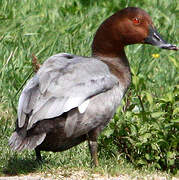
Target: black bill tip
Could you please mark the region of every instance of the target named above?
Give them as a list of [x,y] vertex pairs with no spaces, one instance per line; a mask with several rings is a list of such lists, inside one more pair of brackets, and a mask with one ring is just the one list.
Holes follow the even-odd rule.
[[179,47],[178,49],[176,45],[168,44],[163,44],[159,46],[160,48],[164,49],[173,50],[177,50],[175,51],[179,50]]
[[150,26],[149,27],[149,33],[147,37],[145,38],[144,43],[149,44],[160,47],[160,48],[170,50],[177,50],[175,51],[179,50],[176,45],[173,45],[168,43],[164,40],[163,39],[154,27]]

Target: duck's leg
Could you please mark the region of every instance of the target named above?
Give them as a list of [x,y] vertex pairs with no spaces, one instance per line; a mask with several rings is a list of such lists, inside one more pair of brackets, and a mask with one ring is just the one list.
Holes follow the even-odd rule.
[[97,140],[100,130],[101,129],[97,128],[95,129],[89,133],[88,134],[88,143],[91,156],[93,165],[96,166],[98,166],[99,165],[98,160],[97,149],[98,147]]
[[42,160],[41,154],[39,149],[37,148],[35,148],[36,157],[36,161],[37,161],[41,162]]
[[92,141],[88,140],[89,148],[92,160],[92,162],[94,166],[98,166],[99,165],[97,153],[97,149],[98,145],[97,146],[97,141]]

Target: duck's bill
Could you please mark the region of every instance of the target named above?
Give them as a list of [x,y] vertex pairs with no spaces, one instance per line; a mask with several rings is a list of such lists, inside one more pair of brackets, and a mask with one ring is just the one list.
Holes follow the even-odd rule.
[[149,44],[160,47],[161,48],[171,50],[177,50],[179,49],[175,46],[177,45],[173,45],[168,43],[164,40],[163,39],[157,31],[158,30],[154,29],[151,25],[149,28],[149,33],[147,37],[146,39],[145,37],[144,43]]

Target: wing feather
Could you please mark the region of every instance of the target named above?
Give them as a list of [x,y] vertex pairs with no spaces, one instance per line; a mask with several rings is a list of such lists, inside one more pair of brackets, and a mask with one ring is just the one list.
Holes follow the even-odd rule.
[[67,54],[58,54],[53,56],[46,60],[37,73],[27,84],[22,92],[19,100],[18,111],[18,124],[21,128],[25,123],[26,114],[31,113],[28,123],[27,129],[29,129],[37,122],[44,119],[47,119],[59,116],[65,112],[67,112],[76,107],[78,107],[85,101],[91,97],[108,90],[112,88],[118,81],[116,77],[111,74],[107,66],[102,62],[96,59],[73,56],[73,58],[67,58]]

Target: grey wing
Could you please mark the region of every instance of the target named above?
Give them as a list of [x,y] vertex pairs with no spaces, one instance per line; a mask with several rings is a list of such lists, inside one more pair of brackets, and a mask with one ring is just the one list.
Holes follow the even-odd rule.
[[19,100],[18,111],[18,126],[23,127],[25,123],[26,115],[30,112],[30,117],[28,122],[27,129],[29,129],[38,121],[45,119],[53,118],[59,116],[65,112],[67,112],[75,107],[79,107],[80,112],[84,112],[85,108],[88,104],[88,99],[91,97],[108,90],[112,88],[118,82],[117,78],[110,73],[108,68],[105,64],[98,60],[90,58],[86,58],[77,56],[73,56],[73,58],[68,58],[69,54],[58,54],[49,58],[45,62],[34,77],[29,81],[22,92]]

